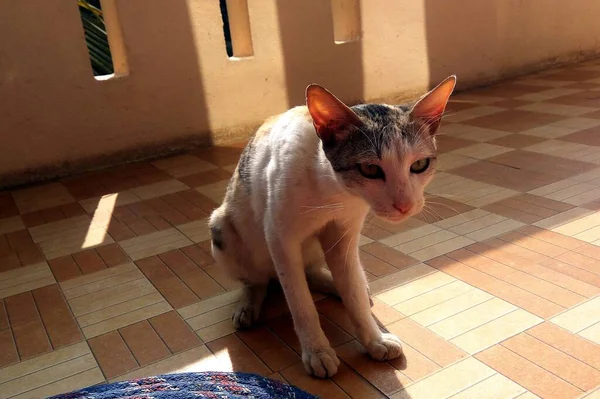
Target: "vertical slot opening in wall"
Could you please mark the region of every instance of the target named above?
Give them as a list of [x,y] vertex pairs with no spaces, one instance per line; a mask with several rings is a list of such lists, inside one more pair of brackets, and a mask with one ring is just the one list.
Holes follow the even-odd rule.
[[94,76],[98,80],[106,80],[114,77],[125,76],[129,72],[123,40],[121,28],[117,14],[116,0],[77,0],[92,69]]
[[220,4],[227,55],[233,58],[240,58],[253,56],[253,48],[247,0],[220,0]]
[[334,40],[336,44],[358,41],[361,37],[360,0],[331,0],[334,34]]

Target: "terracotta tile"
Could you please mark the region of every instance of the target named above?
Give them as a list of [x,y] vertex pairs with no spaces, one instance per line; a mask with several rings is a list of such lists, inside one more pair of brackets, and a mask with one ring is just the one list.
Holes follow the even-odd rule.
[[520,334],[503,342],[502,345],[514,352],[581,389],[585,391],[589,390],[600,384],[600,372],[592,367],[582,362],[527,334]]
[[537,395],[546,398],[567,398],[576,397],[582,393],[582,391],[533,363],[502,346],[497,345],[477,355],[475,357],[529,390]]
[[48,261],[48,263],[57,281],[60,282],[68,280],[82,275],[81,271],[71,256],[69,255],[62,257],[53,259]]
[[464,264],[454,261],[449,258],[443,256],[429,261],[428,260],[427,264],[466,282],[524,309],[540,317],[547,318],[561,312],[564,308],[548,300],[533,294],[525,290],[502,281],[472,268]]
[[152,326],[173,354],[178,353],[192,348],[202,344],[201,340],[197,336],[181,318],[176,312],[172,311],[153,317],[148,320]]
[[402,373],[413,381],[417,381],[427,376],[432,374],[441,369],[440,366],[405,342],[403,342],[403,350],[404,356],[387,362],[390,364],[402,372]]
[[34,245],[34,243],[28,231],[26,230],[21,230],[19,231],[11,232],[6,235],[12,249],[16,251],[32,248],[30,247]]
[[515,232],[510,232],[497,237],[497,239],[511,243],[539,253],[546,256],[555,257],[568,252],[568,249],[554,244],[547,241],[540,240],[536,238]]
[[477,143],[475,141],[459,138],[460,137],[446,136],[443,135],[438,138],[436,142],[438,147],[438,151],[441,153],[448,152],[458,149],[466,147]]
[[417,260],[394,249],[382,244],[378,242],[372,242],[361,247],[361,250],[393,266],[398,269],[403,269],[418,263]]
[[0,368],[10,365],[19,361],[19,357],[14,341],[11,329],[5,329],[0,331]]
[[214,170],[208,171],[181,177],[178,179],[189,187],[196,187],[226,180],[229,180],[232,174],[222,169],[216,169]]
[[26,227],[33,227],[47,223],[42,211],[33,211],[35,212],[31,212],[23,214],[21,216]]
[[88,340],[88,343],[106,378],[109,379],[140,367],[120,335],[117,331],[113,331]]
[[341,359],[353,369],[366,379],[374,386],[386,395],[390,395],[396,392],[412,382],[407,376],[386,362],[381,362],[370,359],[366,351],[357,341],[354,340],[336,348],[336,352]]
[[561,178],[541,172],[526,170],[522,170],[487,160],[449,170],[453,174],[477,181],[483,182],[517,191],[528,191],[553,183]]
[[600,265],[600,260],[595,259],[581,254],[576,252],[568,252],[556,257],[556,260],[562,262],[580,269],[586,270],[592,273],[596,274],[600,274],[598,272]]
[[184,198],[198,208],[204,212],[208,215],[219,205],[211,199],[198,192],[197,190],[192,189],[190,190],[179,191],[178,195]]
[[21,266],[20,261],[17,254],[15,253],[11,253],[4,255],[0,256],[0,272],[2,272],[18,268]]
[[369,223],[365,223],[361,232],[361,234],[374,240],[379,240],[385,238],[386,238],[392,235],[392,233],[388,231]]
[[118,330],[129,349],[133,354],[140,366],[144,366],[170,356],[170,352],[156,332],[146,320],[139,322],[120,329]]
[[6,192],[4,193],[0,193],[0,218],[3,218],[18,215],[19,211],[10,193]]
[[207,346],[217,358],[224,357],[229,361],[234,369],[243,372],[253,373],[265,376],[269,375],[275,370],[270,370],[234,333],[208,343]]
[[531,236],[543,241],[568,249],[573,250],[587,245],[585,242],[557,233],[534,226],[525,226],[517,230],[517,232],[523,234]]
[[360,249],[360,258],[363,268],[367,271],[378,277],[386,275],[394,272],[399,270],[393,266],[374,256]]
[[374,399],[382,399],[387,397],[377,389],[368,381],[362,377],[344,363],[342,362],[338,368],[338,373],[331,379],[345,392],[351,394],[351,396],[355,398]]
[[496,113],[467,120],[462,122],[469,125],[486,128],[491,128],[513,133],[517,133],[540,126],[547,125],[562,119],[562,116],[526,111],[512,109]]
[[54,349],[73,344],[83,339],[78,326],[60,290],[59,286],[55,284],[40,288],[32,291],[34,298],[48,335]]
[[490,158],[489,161],[509,166],[509,167],[532,171],[548,170],[551,166],[552,176],[556,177],[566,178],[590,171],[597,167],[593,164],[576,160],[572,160],[554,156],[527,151],[517,150],[512,152],[503,154]]
[[584,282],[588,284],[592,285],[596,287],[600,287],[600,275],[588,271],[577,267],[573,267],[573,265],[553,259],[551,259],[540,263],[543,266]]
[[461,361],[410,386],[404,390],[391,397],[395,399],[420,398],[448,398],[478,383],[487,379],[494,374],[493,370],[474,358],[470,357]]
[[412,320],[405,318],[386,327],[390,332],[396,334],[399,338],[430,359],[439,365],[443,367],[447,366],[466,356],[464,352],[442,338]]
[[341,300],[332,297],[328,297],[315,303],[318,312],[340,328],[355,338],[357,338],[356,336],[354,327],[344,306]]
[[136,262],[139,268],[173,307],[178,308],[186,306],[198,301],[198,297],[176,276],[170,270],[158,257],[151,257],[150,258],[142,259]]
[[223,288],[228,291],[234,290],[243,287],[243,282],[232,279],[223,268],[222,266],[213,263],[211,265],[204,267],[204,271]]
[[131,238],[136,237],[136,234],[127,226],[123,223],[116,220],[113,220],[110,224],[107,230],[109,234],[114,240],[119,241],[126,240]]
[[474,90],[470,93],[474,94],[486,96],[501,97],[512,99],[512,98],[521,96],[526,94],[539,92],[543,90],[542,87],[518,83],[506,82],[483,88]]
[[129,261],[128,257],[120,247],[117,243],[114,243],[96,248],[96,252],[99,254],[103,261],[108,267],[112,267],[120,265]]
[[106,266],[96,251],[92,249],[76,253],[72,255],[73,258],[82,272],[83,274],[87,274],[102,270],[106,268]]
[[131,221],[126,222],[127,227],[132,231],[138,236],[140,236],[152,233],[158,231],[151,223],[146,220],[142,218],[138,218],[138,219]]
[[237,332],[236,334],[250,349],[256,355],[273,371],[279,371],[301,362],[300,357],[291,349],[286,345],[267,328],[263,326],[259,326],[250,330]]
[[24,293],[5,298],[5,303],[9,319],[13,332],[14,337],[20,356],[21,360],[30,358],[52,350],[51,346],[40,318],[31,292]]
[[317,379],[308,375],[305,370],[303,364],[298,364],[281,371],[280,373],[289,383],[315,395],[323,398],[342,399],[346,399],[350,397],[330,379]]
[[3,300],[0,300],[0,330],[3,330],[9,328],[9,321],[7,311]]

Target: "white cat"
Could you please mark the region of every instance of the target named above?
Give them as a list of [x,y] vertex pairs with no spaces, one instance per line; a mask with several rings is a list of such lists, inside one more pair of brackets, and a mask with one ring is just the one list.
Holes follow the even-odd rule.
[[448,100],[455,86],[456,76],[451,76],[412,105],[396,105],[366,104],[348,107],[321,86],[311,84],[306,90],[307,106],[297,107],[266,121],[245,148],[230,183],[223,204],[210,216],[213,255],[232,277],[244,282],[243,295],[232,318],[236,328],[249,327],[257,320],[269,281],[277,278],[282,286],[302,349],[302,359],[308,373],[320,377],[330,377],[337,372],[339,361],[323,331],[309,289],[341,297],[356,331],[358,339],[373,359],[381,360],[394,359],[402,354],[401,342],[396,336],[381,332],[371,313],[367,282],[359,258],[358,241],[365,217],[369,211],[388,221],[399,222],[420,212],[424,203],[424,187],[433,179],[436,156],[435,136]]

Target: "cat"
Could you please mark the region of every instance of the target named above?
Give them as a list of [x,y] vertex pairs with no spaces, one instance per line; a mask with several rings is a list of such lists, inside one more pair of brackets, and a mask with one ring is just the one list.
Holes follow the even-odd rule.
[[307,373],[321,378],[332,377],[337,371],[340,362],[321,328],[310,290],[338,296],[342,299],[359,340],[373,359],[384,361],[402,356],[402,343],[394,334],[382,333],[371,313],[372,304],[364,271],[359,260],[358,240],[365,218],[369,212],[385,220],[397,223],[420,212],[424,204],[424,189],[434,176],[437,149],[435,138],[449,98],[457,82],[453,74],[414,103],[405,105],[363,104],[349,107],[324,88],[313,83],[306,90],[306,106],[299,106],[268,120],[260,127],[244,149],[227,189],[223,203],[209,217],[213,257],[235,279],[243,282],[242,295],[232,317],[235,328],[247,328],[257,321],[270,279],[278,279],[285,295],[302,349],[302,359]]

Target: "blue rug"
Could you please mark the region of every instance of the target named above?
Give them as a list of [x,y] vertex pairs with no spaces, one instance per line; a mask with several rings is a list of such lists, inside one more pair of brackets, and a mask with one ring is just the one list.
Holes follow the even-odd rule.
[[260,399],[275,398],[316,399],[317,397],[291,386],[253,374],[241,373],[211,372],[193,373],[171,374],[144,378],[114,383],[98,385],[64,394],[54,396],[50,399],[177,399],[200,398],[222,399],[239,398],[256,398]]

